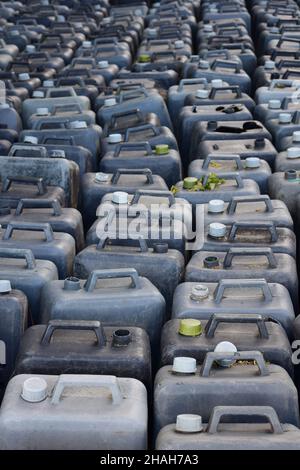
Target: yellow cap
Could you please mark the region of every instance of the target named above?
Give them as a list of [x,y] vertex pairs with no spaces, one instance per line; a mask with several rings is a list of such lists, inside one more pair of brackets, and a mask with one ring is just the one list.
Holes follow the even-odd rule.
[[198,181],[197,178],[193,177],[185,177],[183,181],[183,188],[186,189],[191,189],[196,185]]
[[182,335],[185,336],[198,336],[202,334],[202,326],[200,321],[195,319],[182,319],[180,322],[178,333]]
[[157,155],[161,155],[168,154],[169,152],[169,146],[166,144],[159,144],[161,145],[156,145],[155,148],[155,152]]
[[151,56],[148,54],[143,54],[139,56],[138,60],[140,63],[144,63],[151,62]]

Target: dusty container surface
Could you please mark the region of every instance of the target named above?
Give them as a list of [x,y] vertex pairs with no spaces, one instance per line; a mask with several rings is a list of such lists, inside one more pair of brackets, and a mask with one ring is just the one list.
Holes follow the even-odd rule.
[[219,121],[199,122],[197,128],[197,132],[199,140],[231,140],[236,139],[238,140],[256,138],[254,139],[262,138],[272,140],[271,133],[258,121],[251,120],[241,121],[230,120],[228,121]]
[[128,78],[132,79],[136,78],[138,79],[143,78],[147,78],[151,80],[155,80],[156,83],[164,89],[168,90],[170,86],[177,85],[179,77],[177,71],[169,69],[161,70],[154,70],[156,69],[150,70],[137,72],[133,71],[129,71],[124,69],[118,74],[118,79],[128,79]]
[[275,364],[279,365],[288,371],[289,375],[293,378],[294,372],[294,367],[292,361],[292,352],[288,338],[282,326],[263,314],[248,313],[241,308],[239,313],[214,313],[208,319],[192,318],[180,319],[178,318],[170,320],[163,326],[161,341],[161,365],[168,365],[172,364],[175,357],[191,357],[195,358],[197,362],[202,363],[207,352],[213,351],[219,342],[228,341],[234,344],[238,350],[250,350],[254,349],[262,352],[266,360]]
[[0,284],[0,341],[0,383],[5,386],[14,369],[16,357],[19,349],[21,339],[28,323],[28,302],[24,293],[18,290],[12,290],[10,281],[1,279]]
[[278,151],[284,151],[285,147],[286,138],[293,135],[294,132],[300,130],[300,126],[299,111],[294,111],[293,113],[287,112],[280,113],[278,117],[276,117],[268,120],[265,125],[272,135],[274,145]]
[[207,252],[199,252],[194,254],[186,267],[185,280],[195,282],[218,282],[223,279],[259,279],[263,278],[270,283],[278,283],[283,285],[288,289],[296,312],[298,307],[298,283],[297,268],[295,260],[290,255],[281,253],[273,253],[271,247],[253,248],[246,248],[234,247],[225,252]]
[[[273,406],[281,420],[299,427],[299,411],[297,390],[292,380],[285,369],[275,364],[267,364],[261,352],[251,350],[233,353],[215,352],[208,352],[202,365],[195,368],[193,372],[186,373],[174,372],[171,365],[164,366],[159,370],[155,378],[154,389],[154,435],[156,436],[161,428],[176,421],[177,414],[200,414],[204,422],[208,422],[211,412],[215,406],[229,406],[234,404],[240,406]],[[235,362],[228,367],[214,365],[216,360],[220,361],[226,359]],[[253,417],[247,417],[246,422],[253,422]]]
[[203,159],[195,159],[189,164],[188,171],[188,176],[199,178],[212,172],[216,174],[220,172],[231,172],[238,171],[240,175],[243,179],[251,179],[257,182],[258,185],[262,194],[266,194],[268,187],[268,179],[272,172],[268,163],[262,159],[248,160],[242,160],[239,155],[219,154],[212,154]]
[[0,230],[0,249],[10,248],[13,249],[30,249],[37,259],[52,261],[57,267],[60,279],[72,274],[73,266],[73,262],[75,255],[75,240],[70,234],[66,233],[54,232],[49,223],[23,222],[14,220],[8,223],[6,229]]
[[160,121],[158,117],[155,113],[146,113],[139,109],[133,106],[127,111],[118,112],[114,112],[104,126],[103,131],[103,137],[107,137],[112,133],[121,133],[122,135],[126,133],[127,129],[146,124],[150,124],[155,126],[159,126],[161,125]]
[[198,157],[203,159],[211,154],[220,154],[239,155],[243,160],[249,157],[259,158],[268,162],[272,169],[277,155],[277,151],[269,139],[258,139],[244,139],[240,140],[236,139],[226,140],[208,140],[200,142],[196,154]]
[[[224,224],[228,224],[241,221],[245,222],[250,220],[261,221],[269,221],[280,227],[285,227],[293,230],[293,220],[286,205],[283,201],[276,199],[272,199],[267,195],[259,195],[255,196],[233,197],[229,203],[225,202],[222,204],[221,200],[217,203],[206,204],[204,210],[204,217],[205,225],[207,226],[211,223],[216,222]],[[216,204],[218,205],[218,209],[216,209]]]
[[87,450],[96,450],[147,449],[147,394],[145,386],[135,379],[127,378],[119,378],[109,375],[31,375],[23,374],[14,377],[9,383],[1,406],[0,423],[1,434],[0,443],[0,449],[19,450],[70,450],[74,449]]
[[140,328],[123,326],[120,328],[103,326],[99,321],[76,320],[54,320],[45,325],[36,325],[27,329],[22,339],[14,371],[15,375],[22,374],[35,374],[46,373],[50,375],[71,374],[86,374],[115,375],[119,377],[128,377],[137,379],[144,383],[149,391],[151,387],[151,353],[149,339],[147,333]]
[[13,221],[43,223],[49,223],[54,232],[61,232],[70,234],[75,239],[77,251],[81,251],[85,245],[82,217],[80,212],[76,209],[67,207],[68,208],[62,207],[57,199],[46,199],[42,200],[29,198],[27,199],[20,199],[16,209],[10,209],[3,205],[0,209],[0,224],[2,228],[6,228],[7,224]]
[[166,144],[157,145],[153,150],[149,142],[130,142],[128,143],[121,143],[112,151],[105,154],[102,158],[99,167],[100,171],[108,173],[116,172],[119,168],[136,169],[150,168],[153,173],[162,177],[168,186],[170,186],[182,178],[182,167],[180,155],[178,151],[170,148]]
[[83,177],[81,185],[82,199],[82,212],[85,229],[88,229],[96,219],[96,212],[98,207],[101,202],[102,198],[105,194],[117,191],[125,192],[131,194],[135,193],[137,189],[168,190],[168,187],[162,177],[153,173],[149,168],[134,169],[134,170],[119,167],[114,173],[88,173]]
[[[281,423],[276,412],[273,408],[266,406],[236,406],[216,406],[213,410],[208,424],[204,424],[195,432],[188,431],[183,432],[174,424],[170,424],[162,428],[158,435],[156,442],[156,450],[272,450],[300,450],[300,433],[298,427],[291,424],[285,424]],[[252,415],[254,420],[261,416],[267,423],[244,423],[246,415],[247,419]],[[238,422],[232,423],[232,417],[238,415]],[[223,418],[227,418],[227,422],[223,423]],[[192,423],[197,419],[194,417]],[[186,419],[189,420],[189,414]]]
[[26,177],[36,177],[36,174],[43,178],[43,180],[47,186],[56,187],[61,187],[64,191],[67,205],[76,208],[78,203],[79,183],[79,170],[78,165],[74,162],[63,158],[47,157],[42,149],[40,149],[40,156],[36,156],[32,154],[30,148],[24,147],[28,157],[18,156],[18,149],[23,146],[13,145],[11,148],[7,157],[1,157],[0,162],[0,170],[1,178],[5,180],[12,175],[16,175]]
[[274,79],[269,86],[265,86],[258,88],[255,92],[255,100],[257,104],[267,103],[271,100],[278,100],[282,101],[286,98],[291,98],[298,92],[299,86],[299,82],[294,80],[277,79],[279,80]]
[[53,262],[45,260],[36,260],[31,250],[27,249],[5,248],[0,250],[0,280],[9,280],[13,289],[21,290],[26,296],[28,300],[29,314],[29,320],[35,322],[39,322],[40,308],[40,297],[42,287],[49,281],[58,279],[58,272],[56,266]]
[[222,279],[217,282],[208,282],[204,281],[200,284],[197,282],[185,282],[176,287],[173,300],[172,318],[195,318],[199,320],[209,320],[214,313],[227,314],[262,314],[264,318],[268,318],[280,323],[290,336],[295,316],[294,310],[290,295],[287,289],[282,284],[269,282],[262,278],[253,279],[249,278],[233,278],[229,279]]
[[165,299],[155,286],[147,279],[138,275],[137,270],[130,268],[96,270],[91,273],[86,281],[72,278],[61,281],[48,283],[42,294],[41,323],[46,323],[50,320],[60,319],[65,320],[97,320],[102,322],[104,326],[121,326],[125,325],[144,328],[149,335],[153,351],[157,351],[159,343],[159,333],[165,319]]
[[278,199],[282,200],[288,208],[293,218],[295,218],[296,214],[296,203],[297,197],[300,193],[300,184],[299,171],[294,169],[290,169],[285,172],[277,172],[272,174],[269,178],[268,184],[269,188],[269,194],[271,198]]
[[[147,277],[162,294],[166,301],[167,312],[170,316],[172,305],[172,301],[175,288],[182,281],[184,272],[185,262],[183,254],[179,250],[169,249],[168,244],[161,243],[149,248],[146,240],[142,239],[136,242],[136,246],[118,245],[116,240],[115,244],[111,244],[109,237],[99,240],[98,245],[90,245],[75,256],[74,265],[74,275],[82,279],[87,278],[92,271],[96,269],[106,269],[125,268],[130,265],[132,268],[136,269],[140,276]],[[156,268],[160,265],[160,269]]]
[[15,175],[9,175],[1,181],[0,186],[1,190],[0,195],[0,200],[2,204],[4,203],[12,208],[16,208],[20,200],[24,198],[44,199],[53,198],[58,200],[64,208],[66,201],[66,196],[64,191],[62,188],[54,186],[47,186],[42,177]]
[[300,147],[295,146],[295,147],[292,146],[281,152],[277,155],[275,162],[275,172],[284,172],[290,170],[300,170]]
[[232,247],[263,247],[268,246],[272,249],[273,253],[284,253],[288,254],[296,259],[296,238],[294,232],[288,228],[280,227],[276,227],[272,221],[249,222],[241,221],[226,225],[222,224],[221,225],[213,223],[205,227],[203,237],[203,246],[198,250],[216,252],[229,250]]

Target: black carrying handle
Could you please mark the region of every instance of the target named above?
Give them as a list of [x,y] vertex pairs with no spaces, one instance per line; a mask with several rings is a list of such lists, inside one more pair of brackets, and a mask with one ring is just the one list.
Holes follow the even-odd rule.
[[158,127],[153,125],[154,124],[145,124],[138,126],[134,127],[130,127],[125,131],[124,140],[126,142],[130,141],[129,140],[130,135],[136,133],[147,130],[151,130],[153,132],[153,136],[157,136],[160,135],[160,131]]
[[229,155],[215,154],[210,154],[205,157],[202,167],[203,170],[208,170],[209,166],[212,161],[231,161],[235,162],[238,171],[239,170],[243,170],[243,163],[239,155],[235,155],[227,154]]
[[56,216],[60,216],[62,213],[62,208],[60,202],[56,199],[41,199],[25,198],[21,198],[18,203],[15,211],[15,215],[18,216],[22,213],[24,208],[52,208],[53,210],[53,215]]
[[223,417],[227,417],[238,416],[240,417],[244,416],[248,418],[255,416],[259,417],[263,417],[270,423],[272,432],[275,434],[283,434],[283,429],[276,412],[273,407],[265,406],[215,406],[210,418],[206,432],[210,434],[217,434],[219,425]]
[[138,143],[132,142],[126,142],[118,144],[115,148],[114,153],[114,157],[119,157],[120,154],[122,150],[131,152],[138,151],[145,151],[147,156],[148,155],[152,155],[152,150],[151,146],[149,142],[136,142]]
[[[107,243],[111,238],[108,233],[105,233],[99,240],[98,244],[97,245],[97,250],[99,250],[104,249]],[[139,237],[138,240],[138,244],[141,252],[144,253],[149,252],[147,242],[144,237]]]
[[230,241],[234,241],[237,235],[239,230],[253,230],[260,231],[264,230],[269,232],[270,234],[271,239],[271,243],[275,243],[278,239],[278,234],[277,229],[274,222],[272,220],[271,222],[265,221],[267,222],[261,221],[256,221],[254,222],[251,221],[247,222],[233,222],[232,226],[228,235],[228,240]]
[[269,196],[267,195],[260,195],[254,196],[250,195],[252,196],[234,196],[231,200],[229,204],[228,203],[227,211],[229,215],[233,215],[235,212],[238,204],[245,203],[247,203],[264,202],[266,206],[267,212],[270,213],[274,211],[272,202]]
[[269,339],[269,336],[267,328],[264,317],[258,314],[221,314],[213,314],[208,321],[205,328],[205,336],[208,338],[213,338],[217,328],[220,323],[230,323],[237,324],[235,323],[248,324],[256,324],[258,328],[260,339]]
[[258,368],[261,376],[268,376],[269,372],[262,354],[260,351],[242,351],[233,353],[219,352],[212,351],[207,353],[205,357],[204,361],[201,367],[200,375],[203,377],[209,377],[213,365],[216,361],[220,361],[225,359],[232,361],[255,361]]
[[86,282],[84,287],[87,292],[91,292],[95,289],[98,279],[114,279],[125,278],[130,277],[132,282],[131,287],[136,288],[140,288],[140,283],[139,276],[136,270],[132,268],[120,268],[116,269],[96,270],[91,272]]
[[96,338],[98,347],[100,348],[106,345],[106,338],[104,332],[102,324],[98,321],[76,320],[51,320],[48,324],[41,339],[41,344],[45,345],[49,344],[53,335],[56,330],[66,330],[89,331],[94,331]]
[[44,146],[40,145],[30,145],[22,144],[16,143],[18,144],[13,144],[8,153],[8,156],[18,156],[16,155],[18,151],[25,151],[29,153],[27,154],[38,153],[40,158],[46,158],[48,155],[47,149]]
[[[220,178],[227,180],[234,180],[239,188],[243,188],[244,187],[244,183],[242,178],[238,172],[218,172],[219,179]],[[204,175],[203,180],[203,185],[205,185],[206,184],[211,173],[207,173],[209,174]]]
[[111,117],[110,122],[108,127],[111,127],[116,123],[117,119],[124,117],[132,116],[136,115],[142,122],[143,118],[143,115],[139,108],[135,108],[130,110],[117,112],[112,114]]
[[232,69],[236,72],[234,73],[240,73],[242,68],[240,64],[238,62],[222,60],[223,59],[217,59],[212,63],[211,68],[212,70],[216,70],[217,67],[221,67],[225,68]]
[[270,268],[277,268],[277,262],[274,253],[270,247],[266,247],[258,249],[259,248],[243,248],[235,247],[229,249],[225,256],[223,264],[224,268],[229,268],[232,264],[233,258],[237,256],[265,256],[269,263]]
[[113,175],[111,181],[112,184],[116,184],[119,180],[121,175],[145,175],[147,180],[148,185],[149,184],[153,184],[154,183],[152,171],[151,170],[147,168],[143,169],[129,169],[119,168]]
[[241,98],[242,96],[241,90],[239,86],[237,85],[231,85],[233,86],[219,87],[213,87],[210,92],[209,98],[212,99],[214,99],[218,93],[225,91],[231,91],[231,92],[236,94],[236,98]]
[[1,248],[0,251],[0,258],[17,259],[25,259],[27,266],[28,269],[32,269],[32,270],[36,268],[36,263],[35,258],[33,252],[29,249],[7,248]]
[[76,112],[79,114],[83,113],[83,111],[81,105],[78,103],[71,103],[73,104],[61,105],[55,105],[52,110],[51,114],[54,115],[61,110],[63,112],[67,112],[65,111],[72,112]]
[[38,191],[39,194],[42,195],[46,193],[46,186],[44,182],[43,178],[27,176],[7,176],[4,180],[2,184],[2,192],[7,192],[10,188],[12,183],[14,182],[22,184],[28,184],[37,185]]
[[219,281],[219,282],[215,290],[214,295],[214,301],[218,304],[220,304],[224,296],[226,289],[235,289],[248,288],[248,289],[252,288],[261,289],[264,296],[266,302],[272,301],[273,296],[270,287],[268,283],[265,279],[223,279]]
[[167,191],[161,190],[149,190],[139,189],[135,191],[135,192],[131,202],[131,205],[136,204],[139,202],[140,198],[144,196],[155,197],[159,197],[168,199],[169,204],[169,208],[170,207],[176,203],[176,200],[174,195],[171,191],[165,190]]
[[137,95],[142,95],[146,98],[147,97],[149,97],[149,92],[143,87],[136,88],[138,89],[127,91],[121,91],[121,93],[119,95],[119,104],[121,104],[128,100],[137,98],[139,96]]
[[46,242],[51,242],[54,240],[54,236],[52,228],[50,224],[49,223],[19,222],[12,221],[8,223],[2,238],[4,240],[9,240],[15,230],[34,231],[40,231],[44,232]]
[[[50,136],[44,135],[42,136],[41,137],[41,142],[42,144],[46,144],[50,141],[57,141],[58,143],[62,142],[62,145],[66,145],[75,146],[76,142],[75,141],[75,137],[73,136],[60,137],[56,136]],[[65,144],[65,142],[68,142],[68,144]]]

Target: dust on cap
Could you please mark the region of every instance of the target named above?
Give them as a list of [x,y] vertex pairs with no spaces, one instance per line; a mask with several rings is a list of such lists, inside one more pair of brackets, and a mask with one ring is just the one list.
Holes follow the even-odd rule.
[[103,173],[104,172],[100,172],[96,173],[95,177],[95,181],[100,182],[107,182],[109,179],[109,174]]
[[192,300],[198,301],[203,300],[209,297],[209,290],[207,286],[203,284],[197,284],[192,288],[191,292],[190,297]]
[[225,208],[225,203],[223,200],[219,199],[214,199],[208,202],[208,212],[213,213],[220,213],[224,212]]
[[195,433],[203,431],[202,418],[200,415],[192,414],[180,414],[182,415],[177,415],[175,428],[177,432],[188,433]]
[[202,326],[200,320],[186,318],[188,319],[184,319],[180,320],[180,322],[178,332],[180,335],[185,336],[193,337],[198,336],[202,333]]
[[197,368],[196,361],[194,358],[188,357],[175,357],[173,361],[172,372],[184,374],[192,374],[196,372]]
[[24,400],[31,403],[35,403],[43,401],[47,396],[47,383],[44,378],[38,377],[30,377],[24,381],[22,389],[21,396]]
[[11,284],[9,280],[0,280],[0,293],[7,293],[11,291],[12,289]]

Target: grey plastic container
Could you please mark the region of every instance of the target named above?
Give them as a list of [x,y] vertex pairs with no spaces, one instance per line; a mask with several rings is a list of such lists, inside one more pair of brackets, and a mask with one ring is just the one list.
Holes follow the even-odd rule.
[[83,177],[81,187],[82,201],[81,210],[84,222],[85,228],[88,229],[96,219],[96,214],[97,208],[101,202],[102,198],[105,194],[117,191],[122,191],[132,194],[138,189],[168,190],[168,187],[162,177],[158,175],[153,175],[151,170],[149,168],[135,169],[118,168],[113,174],[97,175],[97,173],[88,173]]
[[200,142],[197,151],[197,156],[203,159],[210,154],[231,154],[239,155],[242,160],[249,157],[256,157],[267,161],[272,169],[273,167],[274,161],[277,155],[277,151],[269,139],[258,139],[245,139],[237,140],[239,139],[225,140],[208,140]]
[[271,100],[278,100],[282,101],[286,98],[291,98],[298,92],[299,86],[299,80],[274,79],[269,86],[260,87],[256,90],[255,95],[255,100],[257,104],[267,103]]
[[[285,150],[282,146],[282,140],[287,137],[292,135],[294,131],[300,130],[299,111],[296,111],[292,113],[289,112],[280,114],[279,116],[268,120],[265,124],[267,128],[271,133],[273,138],[273,142],[278,151]],[[281,122],[281,116],[284,116],[285,120],[287,118],[291,122]]]
[[[183,255],[180,251],[168,248],[168,243],[154,244],[153,248],[149,248],[147,241],[141,238],[137,243],[138,246],[133,246],[119,245],[117,240],[111,245],[108,237],[100,240],[98,245],[90,245],[75,256],[74,265],[74,275],[82,279],[87,278],[92,271],[98,269],[112,269],[125,268],[129,266],[137,270],[138,274],[149,279],[152,283],[162,294],[166,301],[167,314],[170,316],[174,291],[183,278],[185,264],[185,260]],[[159,270],[156,268],[160,266]]]
[[255,160],[249,160],[242,161],[239,155],[216,154],[212,154],[203,159],[196,159],[191,162],[188,168],[188,176],[192,176],[199,179],[201,177],[212,172],[216,174],[220,172],[230,172],[237,171],[243,179],[251,179],[257,182],[262,193],[262,194],[266,193],[268,187],[267,183],[268,179],[272,172],[268,163],[264,160],[259,159]]
[[[290,295],[286,287],[279,283],[269,282],[262,278],[252,279],[248,273],[248,277],[242,278],[235,277],[229,278],[223,278],[216,282],[208,282],[205,280],[200,282],[185,282],[176,287],[173,300],[172,318],[195,318],[201,320],[207,320],[211,318],[212,314],[233,314],[237,315],[246,314],[261,314],[264,318],[273,320],[281,324],[291,338],[292,332],[292,327],[295,316],[293,305]],[[199,295],[203,292],[203,296]]]
[[274,222],[270,221],[238,221],[224,226],[224,236],[217,236],[211,235],[209,226],[205,226],[203,237],[203,245],[200,250],[213,252],[226,251],[233,247],[263,247],[268,246],[272,249],[273,253],[286,253],[296,259],[296,237],[293,231],[287,228],[275,226]]
[[[208,423],[203,424],[203,429],[199,432],[190,433],[178,432],[175,424],[170,424],[162,428],[157,437],[155,449],[160,451],[193,450],[203,451],[232,450],[237,451],[254,450],[258,451],[283,450],[300,450],[300,435],[299,428],[291,424],[285,424],[281,423],[276,412],[273,407],[259,406],[232,406],[218,406],[214,407]],[[244,423],[245,419],[250,419],[252,416],[254,421],[263,418],[268,424],[262,424],[261,422],[248,424]],[[238,423],[231,420],[238,415]],[[226,423],[221,422],[223,417],[227,418]]]
[[0,282],[1,293],[0,294],[0,342],[0,383],[6,385],[14,369],[16,357],[19,349],[21,339],[28,323],[28,302],[24,293],[19,290],[12,290],[9,281],[4,280]]
[[199,252],[194,254],[186,267],[185,280],[196,282],[218,282],[222,279],[259,279],[264,278],[271,283],[279,283],[283,285],[288,289],[296,312],[298,307],[298,280],[296,263],[294,259],[289,255],[281,253],[273,253],[271,247],[253,248],[243,248],[235,247],[228,250],[229,251],[219,252],[216,257],[215,252]]
[[282,201],[286,204],[293,218],[296,216],[296,199],[300,191],[300,185],[299,172],[293,169],[283,172],[277,172],[272,174],[269,178],[268,184],[269,188],[269,193],[271,198],[283,200]]
[[37,259],[52,261],[57,266],[59,277],[63,279],[72,274],[73,266],[73,262],[75,255],[75,239],[68,233],[53,232],[49,223],[12,221],[7,224],[6,229],[0,230],[1,236],[0,245],[0,249],[10,248],[17,249],[30,249]]
[[[103,375],[25,375],[15,376],[9,383],[1,406],[0,421],[1,436],[0,441],[0,448],[8,450],[119,450],[135,449],[145,450],[147,446],[147,394],[145,386],[135,379]],[[43,380],[41,385],[46,388],[45,397],[42,401],[35,403],[28,402],[22,398],[23,383],[29,378],[36,379],[37,383],[33,381],[32,386],[37,385]]]
[[169,321],[163,326],[161,341],[161,365],[168,365],[172,364],[175,357],[194,357],[199,364],[204,361],[206,353],[213,351],[219,342],[228,341],[235,345],[238,350],[259,350],[264,356],[266,361],[279,365],[285,369],[293,379],[294,371],[294,367],[292,361],[292,350],[286,333],[281,325],[260,314],[251,314],[242,312],[240,313],[215,313],[207,320],[203,320],[187,319],[188,322],[200,322],[200,333],[190,332],[184,330],[185,326],[185,320],[175,319]]
[[290,147],[285,151],[279,152],[276,158],[275,163],[275,169],[274,167],[275,172],[284,172],[290,170],[300,170],[300,148],[298,147]]
[[70,374],[84,374],[115,375],[119,377],[129,377],[142,381],[150,392],[152,386],[151,375],[151,354],[149,338],[146,332],[140,328],[123,326],[118,328],[103,326],[97,321],[52,320],[46,325],[35,325],[26,330],[21,342],[14,371],[14,375],[25,374],[47,374],[51,375]]
[[204,217],[205,225],[209,225],[210,223],[217,222],[224,224],[230,224],[236,222],[246,222],[250,220],[257,221],[269,221],[280,227],[285,227],[293,230],[294,225],[293,220],[287,207],[283,201],[276,199],[270,199],[269,195],[263,194],[265,195],[247,196],[234,196],[229,203],[225,202],[223,208],[215,212],[206,204],[204,208]]
[[40,299],[42,287],[49,281],[56,280],[58,279],[58,272],[55,264],[50,261],[44,260],[36,260],[31,250],[28,249],[6,248],[0,250],[0,280],[9,280],[13,289],[16,289],[24,292],[28,300],[29,314],[29,321],[34,323],[39,321],[40,309]]
[[[108,326],[131,326],[140,327],[146,330],[149,336],[153,352],[156,353],[159,342],[159,334],[165,319],[165,299],[155,286],[147,279],[138,275],[137,270],[130,268],[93,270],[86,281],[73,278],[62,281],[56,281],[48,283],[43,290],[41,304],[41,323],[47,323],[51,320],[61,319],[66,320],[97,320]],[[97,280],[101,280],[101,284],[97,284]]]
[[[177,414],[200,414],[204,422],[208,421],[214,406],[229,406],[234,404],[241,406],[273,406],[281,420],[299,427],[299,411],[297,390],[292,380],[285,369],[272,363],[267,365],[261,351],[251,351],[241,351],[234,354],[221,352],[207,352],[202,366],[197,366],[194,373],[180,374],[172,372],[172,366],[165,366],[160,369],[155,377],[154,390],[154,436],[158,433],[161,428],[176,421]],[[214,367],[214,362],[223,359],[239,361],[230,367]],[[254,421],[248,415],[246,422]]]

